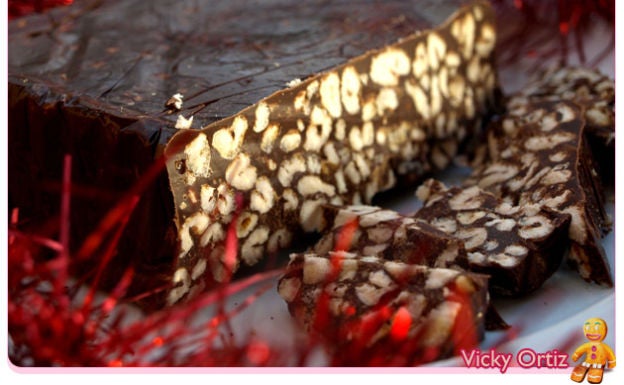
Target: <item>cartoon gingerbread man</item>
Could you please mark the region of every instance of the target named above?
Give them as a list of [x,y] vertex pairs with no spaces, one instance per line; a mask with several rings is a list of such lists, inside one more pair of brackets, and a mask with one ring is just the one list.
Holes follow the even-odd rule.
[[571,359],[576,362],[580,357],[586,354],[585,360],[574,369],[571,375],[572,381],[582,382],[587,373],[587,381],[593,384],[597,384],[602,382],[603,373],[605,368],[614,368],[616,365],[616,359],[614,353],[608,345],[602,342],[605,338],[607,333],[607,324],[603,319],[597,318],[590,318],[585,323],[583,329],[585,336],[589,341],[578,347],[574,352]]

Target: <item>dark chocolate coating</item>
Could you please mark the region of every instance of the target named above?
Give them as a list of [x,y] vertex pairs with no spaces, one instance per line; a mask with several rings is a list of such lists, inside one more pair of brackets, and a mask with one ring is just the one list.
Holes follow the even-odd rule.
[[184,95],[183,115],[193,114],[199,127],[234,114],[264,97],[285,87],[286,83],[297,78],[304,78],[332,67],[374,48],[379,48],[415,31],[440,24],[460,2],[456,1],[414,3],[399,1],[377,3],[372,1],[348,2],[307,1],[302,3],[280,0],[250,4],[245,1],[200,2],[196,1],[93,1],[12,22],[9,29],[9,71],[12,83],[25,81],[63,87],[58,93],[67,92],[89,106],[88,98],[92,99],[96,109],[109,114],[136,120],[144,116],[157,116],[174,123],[176,118],[166,114],[164,104],[175,92]]

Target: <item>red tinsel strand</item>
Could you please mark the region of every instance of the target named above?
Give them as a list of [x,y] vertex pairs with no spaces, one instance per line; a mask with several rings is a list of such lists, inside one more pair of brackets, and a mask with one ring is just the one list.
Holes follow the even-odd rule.
[[76,258],[80,260],[87,259],[95,253],[105,240],[107,235],[111,233],[117,225],[123,222],[125,217],[129,215],[144,193],[154,182],[165,167],[167,160],[165,156],[161,156],[148,168],[143,176],[130,189],[119,202],[116,206],[111,209],[100,222],[95,230],[86,239],[76,254]]
[[[568,40],[573,38],[574,52],[582,63],[588,63],[582,39],[587,34],[599,23],[604,23],[613,33],[615,29],[615,0],[609,0],[514,0],[512,5],[509,0],[493,0],[497,13],[499,25],[504,25],[505,29],[499,28],[498,52],[500,65],[512,65],[522,58],[531,57],[538,59],[558,59],[563,65],[570,59],[570,53]],[[614,32],[602,51],[592,59],[590,65],[597,65],[606,55],[614,50]],[[545,60],[540,60],[535,63],[539,65]]]
[[27,15],[33,13],[42,13],[49,9],[60,6],[66,6],[72,4],[74,0],[8,0],[8,14],[9,20]]
[[[204,356],[209,355],[214,348],[214,342],[219,333],[217,329],[224,320],[220,319],[211,325],[203,323],[192,327],[189,322],[197,313],[211,306],[216,306],[223,296],[231,296],[264,281],[269,282],[253,295],[230,312],[224,315],[228,318],[233,317],[252,304],[271,281],[271,280],[284,272],[280,270],[275,270],[255,275],[239,281],[232,282],[223,289],[217,289],[202,295],[191,302],[175,306],[170,310],[166,309],[125,326],[118,327],[101,345],[105,347],[110,357],[115,357],[116,363],[126,366],[142,366],[160,363],[164,365],[172,364],[175,360],[175,355],[184,350],[186,343],[201,346],[195,353]],[[143,361],[144,357],[148,357],[159,348],[162,355],[156,362]],[[118,350],[118,341],[123,341],[124,346],[133,346],[132,352]],[[152,344],[155,338],[164,342],[157,345]]]
[[63,174],[61,196],[61,202],[60,209],[61,213],[60,217],[59,226],[60,230],[59,241],[62,247],[61,254],[65,257],[69,257],[70,221],[71,199],[71,176],[72,158],[70,154],[65,154],[63,166]]
[[91,305],[102,274],[113,257],[116,249],[116,247],[130,218],[131,213],[138,202],[138,197],[132,197],[129,202],[123,217],[119,218],[119,222],[114,230],[112,237],[107,245],[99,258],[99,263],[94,280],[91,284],[90,290],[83,302],[83,307],[88,309]]

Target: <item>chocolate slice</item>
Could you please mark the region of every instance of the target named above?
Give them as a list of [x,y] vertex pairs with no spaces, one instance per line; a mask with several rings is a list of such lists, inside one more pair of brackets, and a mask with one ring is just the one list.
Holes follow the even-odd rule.
[[601,236],[610,229],[610,221],[604,210],[602,185],[596,171],[590,147],[585,135],[584,110],[574,103],[566,101],[553,102],[539,102],[516,106],[499,123],[488,128],[490,162],[476,170],[467,183],[476,183],[481,187],[493,192],[505,200],[521,206],[537,204],[548,207],[558,212],[571,214],[569,234],[571,245],[569,260],[585,280],[611,286],[613,282],[605,252],[600,242]]
[[[471,267],[468,259],[463,240],[448,234],[425,221],[401,214],[395,211],[373,206],[361,205],[343,206],[339,207],[328,205],[323,207],[324,226],[323,235],[308,252],[320,255],[326,255],[331,252],[343,251],[359,255],[373,256],[386,260],[432,267],[465,270]],[[486,330],[498,330],[507,328],[508,326],[493,307],[489,306],[485,316]],[[488,269],[477,269],[473,270],[489,273]]]
[[[241,262],[252,266],[267,254],[289,245],[297,231],[316,231],[321,225],[321,204],[368,204],[376,193],[394,186],[396,179],[419,179],[427,172],[445,167],[468,137],[472,137],[488,107],[494,103],[497,81],[493,60],[495,33],[492,10],[484,2],[461,8],[439,28],[416,33],[382,49],[366,53],[330,70],[293,84],[288,88],[275,93],[234,115],[199,130],[184,130],[173,137],[166,148],[168,174],[174,198],[180,248],[176,263],[176,276],[187,276],[198,265],[208,265],[216,281],[226,281]],[[225,235],[230,227],[236,229],[237,247],[236,260],[228,260],[222,251]],[[169,298],[169,304],[177,301],[204,277],[173,283],[182,288]]]
[[423,202],[423,207],[415,213],[414,217],[431,225],[452,236],[462,240],[467,254],[466,265],[459,261],[463,268],[473,272],[485,273],[490,276],[489,284],[491,292],[507,296],[520,296],[536,290],[552,275],[559,266],[568,248],[568,230],[570,222],[570,215],[536,205],[513,206],[476,186],[464,188],[456,187],[448,187],[438,181],[430,179],[418,188],[417,195]]
[[528,104],[544,101],[570,100],[580,105],[584,110],[585,125],[584,129],[602,178],[604,183],[613,183],[615,175],[615,85],[613,80],[594,69],[581,67],[567,67],[563,66],[546,71],[537,78],[511,97],[507,104],[510,111]]
[[289,310],[298,321],[308,330],[319,334],[326,340],[331,352],[332,365],[342,366],[357,365],[386,365],[399,366],[420,364],[457,354],[460,349],[474,349],[483,336],[485,312],[488,304],[487,277],[451,269],[432,268],[344,252],[332,252],[323,256],[312,253],[293,254],[284,276],[280,279],[278,291],[288,304]]
[[312,247],[311,251],[322,256],[333,251],[345,251],[361,255],[376,256],[387,260],[404,262],[410,264],[419,264],[441,268],[458,268],[466,265],[466,253],[463,242],[427,223],[419,222],[414,218],[402,215],[395,211],[372,206],[362,205],[358,206],[324,206],[323,210],[328,230],[324,231],[319,241]]

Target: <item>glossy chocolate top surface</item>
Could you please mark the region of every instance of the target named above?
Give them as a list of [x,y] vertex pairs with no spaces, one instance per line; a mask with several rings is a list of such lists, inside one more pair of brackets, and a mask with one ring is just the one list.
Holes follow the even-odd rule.
[[199,127],[231,115],[286,86],[288,82],[321,72],[375,48],[380,48],[414,32],[439,24],[463,2],[459,0],[435,1],[315,1],[297,2],[278,0],[252,2],[239,0],[223,1],[160,0],[156,1],[125,0],[121,1],[88,1],[11,22],[9,26],[9,79],[14,82],[23,81],[44,85],[66,95],[65,100],[79,100],[82,104],[115,115],[135,119],[145,116],[164,118],[174,126],[178,113],[167,113],[164,104],[175,93],[183,94],[182,116],[194,115],[193,127]]

